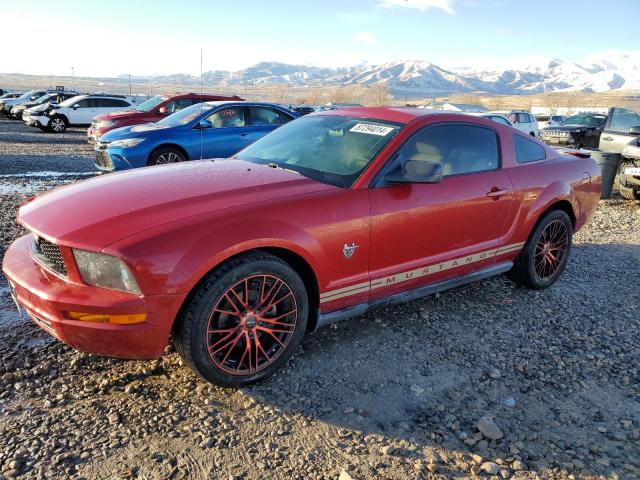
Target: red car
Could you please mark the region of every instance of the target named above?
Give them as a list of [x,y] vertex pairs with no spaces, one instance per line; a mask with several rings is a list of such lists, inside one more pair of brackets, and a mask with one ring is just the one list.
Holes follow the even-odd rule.
[[87,132],[87,136],[90,143],[95,143],[100,136],[113,129],[127,126],[154,122],[158,121],[167,116],[194,104],[209,101],[239,101],[244,100],[237,96],[227,96],[189,93],[178,95],[161,95],[155,96],[136,106],[129,110],[118,111],[94,117],[90,127]]
[[516,282],[537,290],[551,286],[567,265],[573,234],[585,224],[599,200],[601,175],[593,159],[564,156],[518,130],[483,118],[402,108],[354,108],[312,114],[290,122],[252,144],[232,158],[178,163],[90,179],[54,190],[21,207],[17,221],[31,233],[16,240],[6,253],[2,266],[18,304],[46,331],[72,346],[96,354],[136,359],[160,357],[171,337],[180,355],[204,378],[220,385],[239,386],[265,378],[282,367],[308,330],[363,313],[375,306],[408,300],[505,272]]

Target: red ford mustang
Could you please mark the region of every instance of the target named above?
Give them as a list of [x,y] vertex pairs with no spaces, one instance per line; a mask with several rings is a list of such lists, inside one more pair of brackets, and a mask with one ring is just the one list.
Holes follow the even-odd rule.
[[307,331],[366,311],[372,307],[411,299],[505,272],[517,283],[539,290],[555,283],[567,264],[573,233],[583,226],[598,204],[601,174],[593,160],[562,155],[515,129],[483,118],[413,109],[359,108],[319,113],[300,118],[264,137],[232,158],[152,167],[78,182],[43,195],[20,208],[18,222],[31,232],[18,240],[7,250],[2,266],[17,302],[45,331],[76,348],[103,355],[141,359],[161,356],[170,338],[186,362],[205,379],[224,386],[239,386],[265,378],[283,365]]

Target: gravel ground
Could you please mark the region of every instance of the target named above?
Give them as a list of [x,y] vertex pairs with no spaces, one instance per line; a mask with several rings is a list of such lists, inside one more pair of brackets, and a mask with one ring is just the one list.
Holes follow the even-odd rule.
[[[0,478],[206,479],[210,478],[347,479],[384,478],[400,479],[485,477],[522,479],[640,478],[640,208],[617,197],[601,202],[594,219],[577,236],[568,269],[555,286],[539,293],[521,288],[500,276],[421,300],[384,309],[309,335],[286,368],[264,383],[237,391],[211,386],[195,377],[172,350],[158,361],[122,361],[81,354],[52,339],[29,320],[18,318],[4,282],[0,289]],[[91,152],[80,129],[58,137],[12,122],[0,121],[0,257],[21,229],[14,224],[15,211],[23,196],[92,174]],[[38,176],[6,176],[43,170],[51,173]]]

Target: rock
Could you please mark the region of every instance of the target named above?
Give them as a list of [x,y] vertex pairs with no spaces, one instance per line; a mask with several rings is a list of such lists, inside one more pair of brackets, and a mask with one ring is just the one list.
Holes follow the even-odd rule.
[[511,397],[507,397],[502,400],[502,404],[506,406],[506,407],[513,408],[515,407],[517,403],[515,398]]
[[394,453],[395,449],[394,447],[390,445],[386,445],[381,448],[381,453],[384,455],[391,455]]
[[346,468],[343,468],[340,473],[338,480],[355,480],[348,472]]
[[119,424],[120,422],[120,416],[118,413],[114,412],[106,416],[110,424]]
[[344,409],[343,413],[345,414],[349,414],[354,412],[354,408],[352,407],[348,407]]
[[411,391],[414,395],[419,396],[424,392],[424,391],[425,390],[416,384],[412,384],[410,388]]
[[477,463],[481,463],[483,461],[483,457],[477,454],[473,454],[473,453],[470,455],[473,460]]
[[511,463],[511,467],[515,470],[518,471],[527,470],[527,465],[520,461],[520,460],[516,460]]
[[497,379],[501,377],[501,374],[499,370],[495,368],[491,368],[489,372],[489,376],[494,379]]
[[481,470],[489,474],[494,475],[498,474],[501,470],[499,465],[493,462],[485,462],[480,466],[480,470]]
[[501,439],[504,435],[500,428],[496,425],[491,417],[487,416],[483,416],[477,423],[476,426],[481,433],[486,437],[492,440],[497,440]]

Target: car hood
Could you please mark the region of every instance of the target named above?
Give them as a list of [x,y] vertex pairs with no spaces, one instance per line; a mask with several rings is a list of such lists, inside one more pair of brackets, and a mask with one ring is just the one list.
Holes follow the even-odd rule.
[[181,128],[179,127],[169,126],[156,123],[146,123],[142,124],[120,127],[109,131],[100,137],[100,142],[114,142],[112,141],[137,137],[143,135],[150,133],[162,131],[164,134],[168,129]]
[[596,127],[589,127],[584,125],[574,124],[568,124],[566,125],[559,125],[550,127],[551,130],[568,131],[573,131],[580,130],[591,129],[598,128]]
[[59,188],[34,199],[20,208],[18,218],[19,223],[42,236],[69,246],[94,250],[100,250],[117,241],[145,230],[191,216],[252,204],[259,205],[270,200],[337,188],[308,178],[293,172],[233,159],[217,159],[197,161],[135,169],[130,171],[97,177]]
[[147,118],[152,119],[157,117],[157,115],[151,112],[142,112],[132,109],[128,110],[117,111],[105,114],[98,115],[93,119],[100,121],[114,121],[123,120],[127,121],[132,120],[143,120]]

